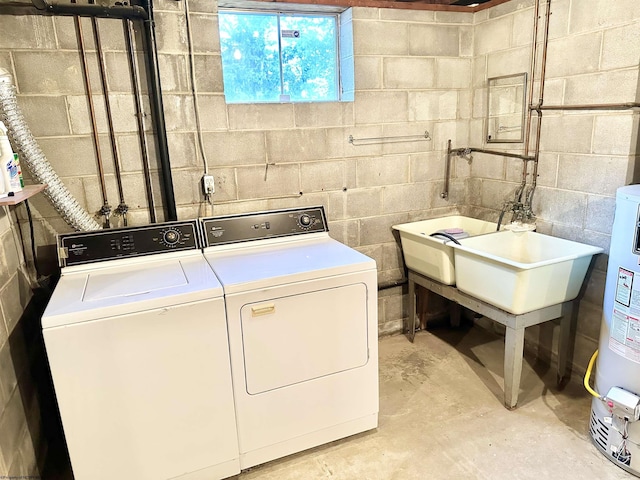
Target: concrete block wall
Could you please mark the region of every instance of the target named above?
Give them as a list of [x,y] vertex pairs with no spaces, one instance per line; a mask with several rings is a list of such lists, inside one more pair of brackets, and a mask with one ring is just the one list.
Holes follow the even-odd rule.
[[[46,445],[41,435],[40,407],[29,371],[30,364],[28,339],[23,335],[23,313],[31,297],[30,283],[25,269],[24,258],[15,217],[8,207],[0,207],[0,456],[0,478],[26,478],[38,475]],[[32,322],[39,321],[33,317]]]
[[[538,185],[533,204],[539,232],[603,247],[608,253],[615,202],[615,192],[618,187],[638,181],[638,115],[637,111],[545,111],[542,121]],[[553,0],[549,28],[550,35],[543,105],[568,105],[637,102],[640,97],[638,60],[640,56],[640,10],[634,0],[620,2]],[[472,145],[482,144],[486,95],[486,78],[529,71],[533,24],[533,0],[509,2],[475,14],[475,51],[473,71],[474,108],[472,124]],[[522,164],[519,160],[475,155],[472,163],[469,205],[477,216],[493,215],[512,194],[522,177]],[[598,258],[589,276],[578,314],[574,361],[576,373],[584,372],[590,356],[597,347],[607,262],[607,254]],[[527,334],[528,347],[556,353],[553,332],[542,332],[540,328],[529,328]],[[522,151],[523,144],[491,144],[486,148]],[[535,86],[534,104],[539,99],[539,81]],[[545,28],[543,17],[540,28]]]
[[[225,214],[267,209],[322,204],[327,209],[331,236],[375,258],[381,283],[404,276],[400,248],[390,226],[454,211],[464,203],[468,170],[456,171],[449,203],[440,199],[444,173],[444,151],[448,137],[467,143],[471,110],[472,14],[448,14],[360,8],[351,9],[343,18],[352,31],[355,81],[354,102],[310,104],[225,104],[223,90],[215,3],[189,3],[194,38],[210,39],[194,46],[196,59],[213,67],[205,74],[213,80],[198,86],[198,102],[210,121],[203,126],[203,139],[210,173],[217,179],[213,209],[202,205],[197,182],[203,173],[191,119],[172,123],[169,140],[177,152],[188,142],[192,161],[173,169],[179,213],[184,218],[205,214]],[[163,80],[166,103],[170,117],[193,106],[188,73],[188,48],[186,36],[174,34],[177,28],[185,23],[183,5],[164,0],[156,4]],[[379,302],[380,334],[399,332],[404,315],[401,287],[381,292]],[[421,135],[428,131],[431,139],[397,143],[356,140],[373,138]]]

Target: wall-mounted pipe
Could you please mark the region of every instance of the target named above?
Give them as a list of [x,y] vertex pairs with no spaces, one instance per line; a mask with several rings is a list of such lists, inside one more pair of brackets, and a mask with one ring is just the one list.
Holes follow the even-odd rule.
[[116,4],[107,6],[92,4],[80,4],[47,0],[32,0],[32,3],[35,8],[54,14],[61,15],[73,15],[94,17],[109,18],[147,19],[148,15],[146,10],[142,7],[135,5],[130,5]]
[[39,147],[25,121],[22,112],[17,103],[15,86],[12,81],[11,76],[6,70],[0,68],[0,118],[5,124],[13,141],[21,156],[21,160],[29,170],[35,181],[46,185],[44,193],[65,221],[76,229],[81,231],[100,230],[100,226],[91,215],[82,208],[57,175],[47,160],[45,155]]
[[161,171],[162,190],[166,215],[166,220],[177,220],[177,213],[174,194],[163,104],[156,44],[152,0],[138,0],[135,5],[115,5],[111,6],[68,4],[63,4],[48,0],[32,0],[33,5],[54,14],[63,15],[77,15],[82,16],[141,20],[143,27],[143,44],[149,89],[149,97],[152,121],[155,127],[158,154]]
[[151,110],[155,125],[159,160],[161,167],[161,179],[163,187],[164,201],[166,212],[166,220],[170,221],[177,220],[177,214],[168,146],[161,86],[155,34],[155,25],[153,17],[153,11],[152,0],[146,0],[146,9],[149,17],[143,21],[143,41],[147,66],[147,72]]
[[134,35],[133,28],[133,22],[128,19],[123,19],[123,26],[129,60],[129,66],[136,111],[136,116],[140,149],[142,160],[146,194],[148,202],[150,223],[156,223],[155,203],[151,180],[149,157],[144,121],[144,110],[142,100],[140,81],[138,74],[138,64],[133,39]]
[[79,16],[74,16],[77,40],[79,50],[84,83],[86,92],[92,129],[93,144],[96,157],[97,166],[99,181],[103,203],[99,213],[103,216],[103,226],[110,229],[110,222],[111,208],[109,204],[105,180],[105,176],[97,124],[89,71],[85,47],[84,37],[81,20]]
[[91,17],[94,40],[98,62],[101,83],[104,100],[111,149],[114,166],[114,170],[119,197],[119,204],[113,213],[122,216],[124,225],[127,226],[127,217],[128,207],[124,199],[124,192],[122,183],[121,164],[118,151],[110,99],[107,83],[107,73],[105,63],[99,26],[96,17]]

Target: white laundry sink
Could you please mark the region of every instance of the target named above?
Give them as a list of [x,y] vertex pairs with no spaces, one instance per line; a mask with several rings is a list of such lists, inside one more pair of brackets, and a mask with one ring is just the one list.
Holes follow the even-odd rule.
[[[473,236],[496,231],[496,223],[489,222],[459,215],[455,215],[396,225],[392,228],[399,231],[405,265],[410,269],[448,285],[452,285],[456,283],[454,260],[454,253],[451,247],[452,241],[445,237],[430,237],[434,233],[443,230],[457,232],[450,234],[454,237]],[[457,233],[461,229],[465,234]]]
[[459,290],[513,314],[521,314],[574,299],[577,297],[593,255],[603,252],[601,248],[534,232],[521,232],[501,231],[488,235],[460,240],[460,245],[454,245],[456,270],[456,285]]

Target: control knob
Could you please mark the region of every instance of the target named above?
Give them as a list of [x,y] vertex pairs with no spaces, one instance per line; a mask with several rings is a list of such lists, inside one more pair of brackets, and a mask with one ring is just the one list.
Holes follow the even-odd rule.
[[300,225],[303,227],[307,227],[311,226],[312,221],[311,217],[307,214],[301,214],[298,220]]
[[162,240],[163,238],[163,243],[168,246],[173,246],[177,244],[179,242],[180,238],[180,234],[179,230],[171,229],[164,232],[163,233]]

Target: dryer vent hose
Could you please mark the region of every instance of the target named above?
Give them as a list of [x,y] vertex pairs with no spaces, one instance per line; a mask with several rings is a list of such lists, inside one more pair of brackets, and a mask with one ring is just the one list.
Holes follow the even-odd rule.
[[47,185],[44,191],[45,195],[66,222],[78,231],[89,231],[102,229],[100,224],[80,205],[55,172],[31,133],[16,100],[16,89],[12,81],[11,75],[4,69],[0,68],[0,119],[8,129],[9,135],[20,155],[21,164],[27,167],[33,178],[36,182]]

